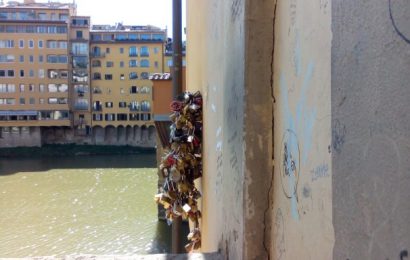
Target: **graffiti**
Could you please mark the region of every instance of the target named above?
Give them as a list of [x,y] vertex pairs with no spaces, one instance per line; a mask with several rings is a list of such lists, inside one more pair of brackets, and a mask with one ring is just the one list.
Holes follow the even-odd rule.
[[333,123],[332,138],[332,142],[334,150],[335,150],[339,153],[341,152],[342,148],[343,145],[345,141],[346,129],[345,125],[342,125],[338,119],[335,119]]
[[319,165],[310,171],[310,172],[312,176],[312,182],[316,181],[321,178],[328,177],[330,176],[329,169],[329,168],[328,164],[322,164],[320,165]]
[[296,135],[292,130],[287,129],[283,137],[282,143],[281,160],[280,174],[283,192],[287,198],[297,197],[297,184],[299,179],[300,163],[300,157],[299,146]]
[[319,0],[320,10],[324,13],[322,14],[326,14],[327,13],[328,1],[329,0]]
[[280,207],[277,211],[275,218],[274,231],[274,241],[276,257],[275,259],[280,260],[284,256],[285,252],[285,239],[284,222],[284,218],[281,210]]
[[[394,29],[399,36],[407,43],[410,44],[410,38],[408,37],[400,30],[396,20],[395,19],[392,10],[392,5],[391,0],[389,0],[389,11],[390,19]],[[399,0],[395,0],[395,3],[399,2],[397,1]],[[406,20],[404,17],[403,20]],[[407,2],[408,4],[408,1]]]
[[297,7],[296,0],[291,0],[289,1],[290,5],[290,14],[289,14],[290,16],[291,26],[294,26],[296,22],[297,11]]
[[[317,112],[317,108],[310,108],[307,104],[307,94],[313,74],[314,70],[313,62],[309,62],[303,77],[301,79],[301,84],[299,92],[299,96],[296,100],[296,112],[294,113],[289,102],[289,88],[283,73],[281,74],[280,83],[282,106],[282,117],[284,120],[284,127],[285,131],[281,146],[282,150],[280,154],[283,158],[280,158],[281,168],[281,177],[283,190],[286,196],[291,199],[291,208],[292,216],[295,220],[299,220],[299,214],[297,206],[298,199],[297,194],[297,184],[300,172],[300,166],[306,163],[312,143],[313,130]],[[285,180],[287,183],[285,186]]]
[[310,198],[311,196],[312,191],[310,186],[307,184],[306,183],[303,187],[303,189],[302,193],[304,198]]
[[237,19],[242,12],[242,1],[240,0],[235,0],[232,2],[231,9],[231,18],[233,22]]

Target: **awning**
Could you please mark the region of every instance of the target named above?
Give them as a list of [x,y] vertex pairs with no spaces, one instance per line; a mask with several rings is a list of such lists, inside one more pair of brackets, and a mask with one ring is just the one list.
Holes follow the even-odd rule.
[[0,110],[0,116],[35,116],[39,113],[37,111],[33,111],[27,110],[29,111],[23,110],[17,110],[13,111],[9,110],[8,111],[2,110]]

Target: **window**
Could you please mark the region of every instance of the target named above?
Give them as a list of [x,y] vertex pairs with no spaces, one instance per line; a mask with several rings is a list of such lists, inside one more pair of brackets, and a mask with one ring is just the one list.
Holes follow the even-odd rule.
[[33,55],[29,55],[29,62],[32,63],[34,62],[34,56]]
[[14,48],[14,40],[0,40],[0,48]]
[[34,77],[34,70],[30,69],[29,72],[29,77]]
[[25,75],[24,70],[20,70],[20,77],[24,77]]
[[162,34],[153,34],[152,37],[153,35],[153,40],[159,41],[163,41],[164,39],[164,35]]
[[120,88],[120,93],[123,94],[125,93],[125,90],[122,88]]
[[93,74],[93,80],[101,80],[101,74],[97,72]]
[[24,55],[20,55],[19,58],[19,62],[24,62]]
[[66,64],[68,62],[68,58],[67,55],[48,55],[47,58],[47,62],[50,63],[57,63]]
[[0,70],[0,77],[14,77],[14,70]]
[[0,98],[0,105],[15,105],[16,103],[15,99],[13,98]]
[[48,70],[48,76],[50,79],[54,79],[58,78],[59,72],[58,74],[58,70]]
[[151,35],[149,34],[141,34],[140,37],[141,35],[141,40],[151,40]]
[[93,60],[92,63],[92,67],[101,67],[101,61],[99,60]]
[[96,121],[102,121],[103,119],[103,118],[102,114],[93,114],[93,120]]
[[38,59],[39,63],[43,63],[43,55],[39,55]]
[[73,56],[72,60],[73,64],[73,68],[80,68],[84,69],[88,68],[88,57],[86,56]]
[[133,111],[139,111],[140,109],[140,103],[137,101],[134,101],[130,102],[130,110]]
[[145,94],[150,93],[150,87],[146,86],[142,86],[144,87],[141,87],[140,92],[141,93]]
[[66,104],[68,103],[68,99],[66,98],[49,98],[48,101],[49,104]]
[[44,84],[40,84],[39,87],[39,92],[45,92],[45,85]]
[[35,98],[30,98],[29,100],[29,104],[35,104]]
[[24,48],[24,40],[19,40],[19,48]]
[[34,41],[33,40],[29,40],[29,48],[34,48]]
[[113,67],[114,65],[115,64],[111,61],[107,61],[106,63],[106,67]]
[[149,73],[147,72],[142,72],[141,74],[141,78],[144,79],[149,79]]
[[105,80],[112,80],[113,78],[112,74],[105,74]]
[[100,101],[94,101],[93,104],[93,110],[96,111],[102,111],[102,106]]
[[138,87],[136,86],[132,86],[130,89],[130,93],[133,94],[139,93],[138,92]]
[[72,51],[74,55],[88,55],[88,44],[86,43],[72,43]]
[[149,62],[150,61],[146,59],[142,59],[140,62],[140,66],[143,67],[149,67],[150,66]]
[[101,35],[99,34],[92,34],[91,37],[92,40],[95,41],[101,41]]
[[43,98],[39,98],[39,104],[44,104],[45,103],[45,99]]
[[123,101],[119,102],[119,107],[122,108],[126,108],[127,107],[127,103]]
[[124,74],[120,74],[120,80],[124,80],[125,78]]
[[158,68],[159,66],[158,61],[155,61],[154,64],[155,68]]
[[37,16],[38,14],[38,19],[41,20],[47,20],[47,14],[45,13],[38,13]]
[[129,67],[137,67],[137,60],[130,60],[129,63]]
[[172,59],[171,59],[167,61],[167,65],[168,67],[172,67],[173,64]]
[[105,102],[105,107],[108,108],[112,108],[113,106],[113,102]]
[[45,76],[45,74],[44,69],[39,69],[38,72],[38,77],[40,78],[44,78]]
[[81,30],[77,30],[79,31],[76,31],[76,38],[78,39],[82,39],[83,37],[83,32]]
[[66,84],[48,84],[48,92],[53,93],[57,92],[64,93],[68,92],[68,85]]
[[124,48],[122,47],[118,50],[120,50],[120,54],[123,54],[124,52]]
[[158,54],[159,50],[159,48],[158,47],[154,47],[154,54]]
[[115,114],[105,114],[105,121],[115,121]]
[[93,87],[93,94],[101,94],[102,92],[100,88],[101,87]]
[[144,57],[150,56],[149,55],[149,48],[146,46],[142,46],[140,50],[140,55]]
[[19,98],[19,103],[20,105],[24,105],[25,103],[25,98]]
[[141,104],[141,111],[148,112],[151,110],[150,106],[150,102],[148,101],[142,101]]
[[72,73],[72,81],[75,82],[87,82],[88,80],[88,71],[84,70],[73,70]]
[[132,121],[138,121],[139,119],[139,114],[129,114],[129,120]]
[[38,48],[43,48],[43,40],[39,40],[38,43]]
[[120,61],[120,67],[124,67],[124,62],[122,61]]
[[15,56],[11,54],[2,54],[4,55],[0,55],[0,63],[5,63],[14,62],[15,58]]
[[13,84],[0,84],[0,93],[14,93],[15,91],[15,85]]
[[127,114],[126,114],[121,113],[117,114],[117,120],[120,121],[127,121]]
[[119,41],[126,40],[127,40],[127,35],[125,34],[117,34],[116,36],[116,40],[121,40]]
[[110,48],[107,47],[106,49],[106,53],[109,54],[110,52]]
[[129,73],[129,78],[130,80],[137,79],[138,79],[138,77],[137,72],[133,72]]
[[35,85],[33,84],[29,84],[29,92],[34,92],[35,90]]
[[114,40],[114,34],[103,34],[103,40],[105,41],[109,41]]
[[[66,70],[60,70],[59,72],[60,78],[65,79],[69,78],[68,77],[68,71]],[[85,79],[86,82],[88,79]],[[75,70],[73,73],[76,72]],[[86,78],[88,75],[87,73]]]
[[134,57],[138,56],[138,51],[136,46],[131,46],[129,49],[129,55],[130,57]]
[[137,40],[138,38],[137,39],[137,34],[129,34],[128,36],[129,40]]
[[[75,103],[75,109],[80,110],[88,110],[89,104],[87,99],[83,98],[78,98]],[[84,115],[82,115],[83,117],[84,119]]]
[[24,92],[25,86],[24,84],[20,84],[19,86],[20,92]]

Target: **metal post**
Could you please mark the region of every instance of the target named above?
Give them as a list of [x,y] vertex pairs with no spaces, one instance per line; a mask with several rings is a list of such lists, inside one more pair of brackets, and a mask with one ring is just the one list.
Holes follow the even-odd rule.
[[[182,10],[181,0],[173,0],[173,40],[172,44],[173,54],[173,72],[172,76],[173,94],[174,98],[182,93],[182,14],[181,16]],[[181,243],[180,239],[181,225],[182,220],[181,217],[178,217],[173,220],[172,227],[172,253],[176,254],[181,253]]]
[[172,44],[173,54],[173,73],[172,77],[173,91],[173,96],[176,97],[182,93],[182,17],[181,15],[182,11],[181,0],[173,0],[173,40]]

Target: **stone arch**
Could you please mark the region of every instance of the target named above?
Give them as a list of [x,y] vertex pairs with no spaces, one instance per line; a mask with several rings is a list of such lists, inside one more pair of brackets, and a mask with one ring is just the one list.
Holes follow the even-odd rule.
[[148,127],[148,139],[151,140],[155,140],[156,129],[155,126],[152,125]]
[[105,144],[113,145],[117,144],[117,130],[113,125],[109,125],[105,127],[105,136],[104,138]]
[[105,131],[103,127],[99,126],[95,126],[92,128],[94,139],[94,143],[98,145],[100,144],[104,144],[105,138]]
[[148,132],[148,127],[146,125],[142,125],[141,128],[141,141],[143,144],[147,144],[148,142],[149,135]]
[[137,125],[135,126],[134,127],[134,142],[135,144],[139,144],[141,140],[141,127]]
[[119,125],[117,128],[117,143],[120,145],[125,145],[126,143],[126,130],[124,126],[123,125]]
[[132,126],[128,125],[126,127],[126,140],[127,144],[132,144],[133,140],[134,140],[134,132]]

